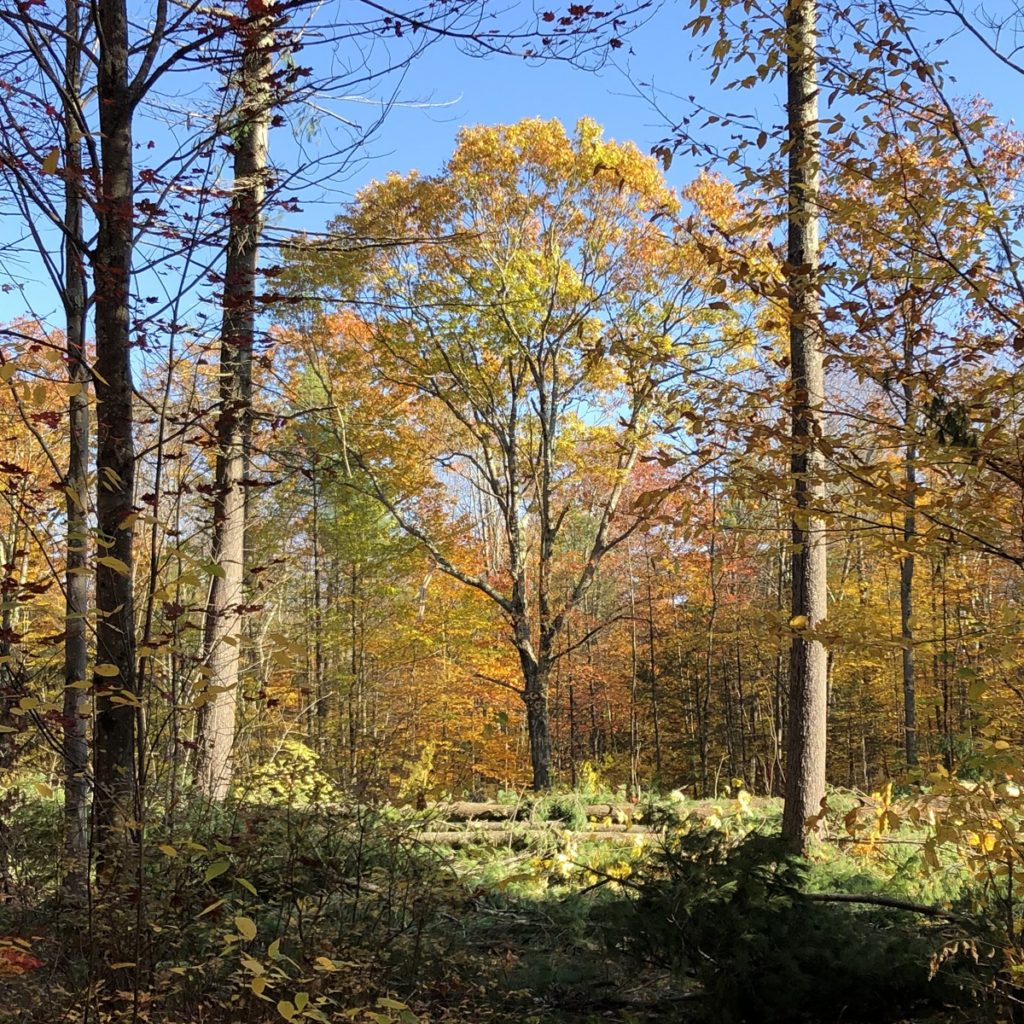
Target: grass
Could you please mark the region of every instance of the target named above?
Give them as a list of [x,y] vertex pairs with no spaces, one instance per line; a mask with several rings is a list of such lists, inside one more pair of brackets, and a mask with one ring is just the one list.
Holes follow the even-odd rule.
[[[607,1021],[640,1024],[701,1019],[721,975],[697,969],[687,959],[693,935],[723,961],[727,987],[765,971],[764,951],[798,944],[806,925],[789,889],[772,890],[771,873],[789,871],[780,860],[742,863],[744,837],[770,835],[778,829],[779,803],[741,797],[707,802],[670,798],[642,808],[643,821],[672,830],[680,851],[672,868],[646,836],[634,845],[579,843],[573,833],[600,825],[580,816],[591,796],[561,793],[534,804],[531,820],[512,824],[524,847],[430,847],[417,840],[426,818],[392,808],[343,814],[324,809],[234,807],[211,816],[197,808],[148,842],[141,886],[97,900],[91,914],[62,900],[55,885],[60,818],[57,801],[28,794],[8,822],[8,859],[12,875],[11,897],[0,906],[0,936],[25,938],[44,965],[37,973],[0,976],[0,1007],[0,1016],[32,1024],[74,1016],[88,1000],[104,1021],[130,1021],[136,1008],[128,994],[138,986],[146,1019],[154,1024],[280,1022],[289,1012],[295,1020],[567,1024]],[[926,826],[901,823],[901,829],[868,843],[825,843],[797,870],[799,891],[883,894],[959,908],[977,896],[956,850],[942,851],[938,869],[924,861]],[[911,950],[922,966],[950,937],[920,917],[854,908],[830,908],[831,917],[813,917],[813,927],[866,934],[882,950]],[[118,969],[95,953],[116,936],[133,936],[137,917],[145,922],[140,942],[123,945]],[[681,942],[682,957],[652,956],[643,936],[651,930],[660,954]],[[761,888],[744,887],[753,870],[769,872]],[[864,963],[880,985],[884,956]],[[878,1020],[897,1018],[905,1009],[895,1000]],[[854,798],[838,793],[833,800],[845,814]],[[994,968],[981,964],[979,986],[990,982]],[[919,1014],[940,1012],[923,1001],[908,1008]],[[669,911],[656,902],[675,884]]]

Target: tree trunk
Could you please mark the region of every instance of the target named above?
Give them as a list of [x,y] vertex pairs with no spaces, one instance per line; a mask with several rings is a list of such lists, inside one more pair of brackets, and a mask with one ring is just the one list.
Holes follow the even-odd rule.
[[916,525],[917,451],[913,436],[915,421],[913,385],[911,378],[914,351],[913,335],[916,325],[912,316],[904,342],[903,385],[904,411],[904,424],[906,439],[904,471],[905,487],[905,507],[903,529],[904,553],[901,562],[900,585],[900,599],[902,654],[902,679],[904,710],[904,735],[907,764],[912,767],[917,764],[916,696],[913,617],[913,603],[915,560],[913,546],[917,532]]
[[74,896],[82,897],[87,868],[88,744],[83,706],[86,696],[88,660],[87,618],[89,598],[88,561],[89,551],[88,510],[89,442],[88,371],[84,349],[87,283],[83,258],[81,138],[75,108],[82,91],[78,0],[70,0],[66,3],[64,88],[65,196],[64,231],[64,300],[69,391],[69,457],[65,481],[67,553],[66,558],[63,720],[65,889]]
[[654,571],[653,560],[648,550],[647,555],[647,621],[648,643],[648,669],[650,676],[650,689],[655,767],[655,782],[660,785],[662,778],[662,763],[661,736],[659,712],[659,698],[657,684],[657,663],[655,641],[655,625],[652,583]]
[[234,191],[230,207],[223,304],[212,559],[215,566],[206,611],[204,638],[208,698],[202,707],[197,780],[201,791],[212,800],[222,801],[230,790],[242,633],[243,575],[245,523],[245,470],[251,421],[251,386],[258,248],[267,165],[273,40],[266,17],[252,19],[241,27],[242,59],[239,107],[230,129],[234,152]]
[[526,708],[527,723],[534,790],[539,791],[550,789],[552,784],[551,771],[551,747],[548,696],[548,667],[540,663],[528,653],[520,649],[520,659],[524,681],[523,698]]
[[818,219],[819,213],[820,142],[818,116],[816,0],[794,0],[787,9],[786,32],[789,187],[787,264],[791,371],[793,512],[792,517],[792,638],[790,658],[790,708],[783,836],[796,851],[805,848],[808,820],[817,819],[824,796],[827,701],[827,659],[823,642],[816,635],[827,613],[826,540],[820,509],[823,493],[823,459],[818,441],[822,434],[824,386],[819,291],[820,256]]
[[99,58],[97,88],[100,134],[101,190],[94,261],[96,360],[94,377],[97,406],[96,503],[98,541],[103,553],[97,560],[96,581],[95,768],[93,818],[100,859],[116,867],[125,841],[137,839],[135,807],[136,787],[136,717],[138,712],[132,583],[133,497],[135,465],[130,347],[130,294],[134,205],[132,116],[133,100],[128,83],[129,62],[128,17],[125,0],[102,0],[96,6]]

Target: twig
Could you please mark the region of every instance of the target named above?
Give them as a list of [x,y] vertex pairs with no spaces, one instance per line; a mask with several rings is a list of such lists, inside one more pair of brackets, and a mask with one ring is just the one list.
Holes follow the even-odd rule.
[[936,906],[890,897],[867,894],[835,893],[803,893],[804,898],[811,902],[864,904],[894,909],[904,910],[961,924],[973,924],[970,919]]

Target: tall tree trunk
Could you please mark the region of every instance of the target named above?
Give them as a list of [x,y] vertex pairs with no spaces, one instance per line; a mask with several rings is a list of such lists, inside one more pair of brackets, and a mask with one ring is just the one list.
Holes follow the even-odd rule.
[[81,72],[79,0],[67,0],[65,21],[64,122],[65,177],[64,250],[64,302],[69,390],[69,458],[65,481],[67,548],[65,584],[66,606],[64,662],[63,724],[65,889],[74,896],[81,896],[87,869],[88,744],[83,706],[86,696],[88,658],[87,617],[89,598],[88,561],[89,551],[88,510],[89,440],[88,371],[84,350],[87,284],[84,260],[81,139],[76,106],[82,90]]
[[791,373],[793,510],[792,515],[792,638],[790,658],[790,707],[783,837],[798,851],[805,847],[807,822],[819,815],[825,782],[827,695],[827,662],[824,644],[814,634],[822,625],[827,614],[826,539],[820,507],[823,496],[823,460],[819,443],[823,428],[824,381],[820,313],[819,179],[820,175],[820,137],[818,122],[816,0],[791,0],[786,11],[786,42],[789,186],[787,263]]
[[243,575],[245,522],[245,470],[251,419],[251,385],[258,250],[267,165],[273,40],[267,17],[253,18],[241,27],[242,57],[239,105],[231,126],[234,184],[230,208],[223,304],[212,559],[216,568],[211,583],[205,619],[204,650],[209,698],[202,707],[197,780],[201,791],[212,800],[222,801],[230,790],[242,633]]
[[913,766],[918,763],[917,748],[915,663],[913,619],[913,606],[915,559],[913,547],[917,533],[916,524],[917,453],[913,435],[916,427],[912,375],[914,350],[913,333],[916,329],[913,303],[911,322],[907,325],[903,357],[903,382],[905,445],[904,479],[905,485],[905,508],[903,526],[904,553],[901,560],[900,593],[904,735],[907,764]]
[[130,298],[134,203],[132,118],[134,100],[129,87],[129,22],[125,0],[102,0],[95,6],[99,52],[97,87],[100,135],[101,187],[94,261],[96,360],[94,377],[97,406],[96,501],[98,544],[104,551],[97,559],[96,582],[97,629],[96,634],[94,789],[93,817],[99,856],[115,868],[126,841],[136,839],[136,722],[138,706],[132,585],[133,567],[133,496],[135,465],[130,347]]

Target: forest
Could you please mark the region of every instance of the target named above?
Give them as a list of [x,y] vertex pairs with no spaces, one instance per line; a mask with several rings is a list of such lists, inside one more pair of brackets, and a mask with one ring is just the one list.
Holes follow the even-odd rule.
[[[110,1024],[761,1022],[1024,1022],[1024,136],[1002,112],[1024,83],[1024,9],[1017,0],[695,0],[535,5],[491,0],[224,0],[0,0],[0,1020]],[[514,119],[471,123],[406,91],[420,66],[440,75],[488,74],[493,101],[550,72],[592,101],[575,121],[527,109]],[[636,129],[610,132],[601,114],[613,89],[629,92]],[[656,37],[684,70],[667,91],[644,62]],[[421,107],[427,135],[386,135],[388,121]],[[453,119],[451,146],[414,152]]]

